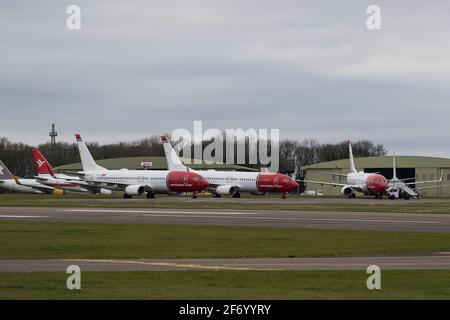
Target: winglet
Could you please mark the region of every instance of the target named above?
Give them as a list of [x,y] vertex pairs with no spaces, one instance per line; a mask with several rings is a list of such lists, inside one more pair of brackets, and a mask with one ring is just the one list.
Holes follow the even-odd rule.
[[14,175],[14,179],[17,185],[22,185],[18,178],[15,176]]
[[79,134],[75,134],[76,141],[82,141],[81,135]]
[[393,179],[391,180],[398,180],[397,178],[396,163],[396,158],[394,153],[393,155]]

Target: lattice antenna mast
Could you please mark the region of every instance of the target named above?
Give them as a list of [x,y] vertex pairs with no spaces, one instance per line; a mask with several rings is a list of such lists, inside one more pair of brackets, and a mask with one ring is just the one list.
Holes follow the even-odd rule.
[[51,139],[50,152],[50,157],[52,162],[54,161],[53,156],[53,151],[56,144],[56,138],[58,135],[55,128],[55,124],[53,122],[51,132],[50,131],[49,135]]

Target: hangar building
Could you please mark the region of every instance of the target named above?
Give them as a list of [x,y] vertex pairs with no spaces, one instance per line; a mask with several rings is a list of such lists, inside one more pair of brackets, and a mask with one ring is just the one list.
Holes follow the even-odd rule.
[[[450,159],[445,158],[418,156],[396,156],[397,175],[399,179],[412,178],[411,182],[417,181],[438,180],[443,171],[443,178],[442,182],[433,183],[418,185],[419,191],[424,197],[450,197]],[[349,170],[349,159],[343,159],[315,164],[303,167],[306,180],[322,181],[327,182],[346,183],[346,178],[342,176],[331,175],[330,173],[348,174]],[[355,165],[358,171],[373,172],[379,172],[389,180],[393,177],[393,156],[381,156],[379,157],[367,157],[355,158]],[[320,191],[325,195],[340,195],[341,187],[336,186],[307,183],[306,188],[307,191]],[[422,187],[439,186],[436,188],[424,188]]]

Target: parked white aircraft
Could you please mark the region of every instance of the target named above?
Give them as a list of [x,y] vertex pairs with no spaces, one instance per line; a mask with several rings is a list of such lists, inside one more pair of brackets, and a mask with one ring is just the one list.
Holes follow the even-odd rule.
[[186,169],[180,170],[109,170],[98,165],[92,157],[86,145],[79,134],[75,135],[77,141],[83,168],[83,179],[91,185],[101,188],[112,190],[124,191],[124,198],[130,198],[135,195],[141,195],[146,193],[147,198],[154,198],[156,193],[170,193],[193,192],[194,199],[197,193],[203,190],[208,186],[208,182],[199,174]]
[[11,173],[1,160],[0,163],[0,188],[15,192],[22,193],[42,194],[49,193],[59,195],[64,194],[64,190],[59,189],[45,185],[40,183],[34,179],[28,179],[18,178]]
[[266,172],[246,172],[224,171],[207,170],[199,171],[194,171],[183,164],[174,150],[166,136],[160,136],[162,141],[169,170],[190,170],[201,174],[209,183],[209,189],[211,189],[214,197],[219,197],[223,195],[230,195],[235,198],[239,198],[241,192],[246,192],[254,194],[279,193],[285,198],[287,193],[296,189],[300,186],[295,180],[288,176],[283,174]]
[[381,199],[386,190],[388,186],[388,182],[386,178],[382,175],[377,173],[368,173],[361,171],[358,172],[355,167],[351,143],[349,141],[349,151],[350,173],[344,174],[330,173],[330,174],[339,176],[343,176],[347,178],[347,183],[343,184],[344,183],[325,182],[308,180],[303,180],[304,182],[316,184],[326,185],[341,186],[341,194],[349,197],[350,198],[356,198],[355,191],[363,193],[367,195],[375,195],[375,197]]
[[440,182],[443,180],[443,171],[441,171],[441,175],[439,180],[435,180],[411,182],[404,182],[409,180],[413,180],[415,178],[398,179],[397,175],[396,164],[396,159],[394,154],[393,159],[393,177],[388,183],[388,188],[387,190],[388,198],[392,200],[394,199],[401,198],[408,200],[411,198],[420,198],[421,196],[418,190],[423,189],[436,188],[440,186],[432,186],[420,188],[413,188],[410,186],[414,185],[431,183]]
[[32,154],[34,162],[35,172],[37,176],[35,176],[36,180],[41,183],[48,186],[61,189],[66,191],[75,192],[98,194],[110,194],[113,192],[110,190],[89,185],[89,183],[80,179],[79,177],[75,177],[63,174],[56,173],[54,169],[37,148],[32,148]]

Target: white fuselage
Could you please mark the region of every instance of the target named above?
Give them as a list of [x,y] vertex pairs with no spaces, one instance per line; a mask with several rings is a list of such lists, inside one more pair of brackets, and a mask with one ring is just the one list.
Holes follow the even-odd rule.
[[26,185],[23,185],[17,184],[15,180],[11,179],[7,180],[1,180],[4,182],[0,183],[0,188],[3,188],[7,190],[20,193],[41,194],[46,193],[42,191],[34,188],[33,187],[33,186],[38,187],[45,187],[45,186],[41,184],[34,179],[18,179],[20,183],[25,184]]
[[[106,189],[112,190],[123,191],[125,185],[142,185],[151,187],[152,193],[169,193],[167,182],[168,171],[159,171],[129,170],[108,170],[106,171],[93,171],[85,172],[85,176],[84,179],[88,182],[95,183],[96,185]],[[116,186],[112,186],[111,184],[117,184]]]
[[215,190],[216,194],[223,194],[237,192],[246,192],[254,194],[275,193],[280,193],[284,194],[298,188],[300,186],[292,178],[286,175],[278,173],[260,172],[245,172],[223,171],[206,170],[208,171],[195,171],[200,174],[201,174],[204,178]]
[[260,172],[245,172],[221,171],[207,170],[205,171],[194,171],[200,174],[208,181],[210,185],[227,185],[234,186],[238,187],[240,191],[244,192],[248,192],[255,193],[259,192],[257,184],[258,177],[260,174]]
[[367,187],[367,183],[369,175],[371,175],[371,173],[359,172],[355,173],[348,173],[347,176],[347,182],[351,185],[355,185],[362,189],[361,190],[361,191],[366,192],[368,191]]

